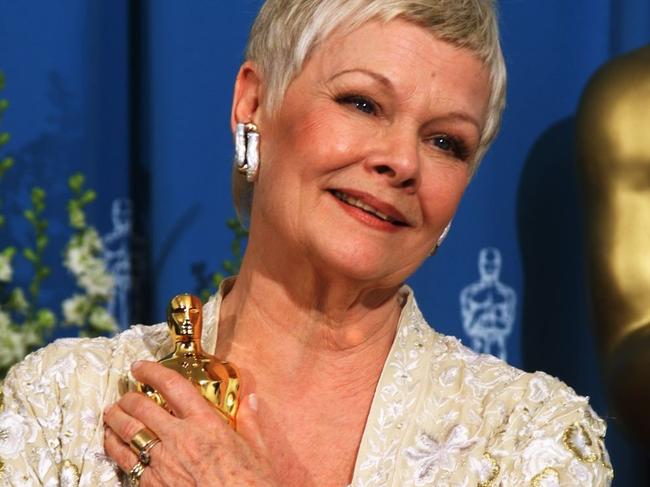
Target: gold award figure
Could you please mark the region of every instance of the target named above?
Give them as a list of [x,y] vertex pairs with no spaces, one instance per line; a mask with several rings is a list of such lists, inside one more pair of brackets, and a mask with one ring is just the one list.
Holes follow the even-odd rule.
[[[213,404],[230,426],[236,428],[236,415],[239,403],[240,376],[236,367],[232,364],[222,361],[204,352],[201,345],[202,319],[202,303],[198,297],[188,294],[182,294],[174,297],[170,302],[167,313],[167,322],[174,347],[174,351],[160,360],[159,363],[181,374],[194,384],[206,400]],[[165,398],[157,391],[149,385],[136,382],[135,389],[145,394],[161,406],[169,410]]]
[[650,45],[612,60],[599,70],[590,82],[582,98],[578,114],[578,165],[586,201],[587,244],[592,302],[602,355],[608,394],[618,418],[650,451],[650,291]]

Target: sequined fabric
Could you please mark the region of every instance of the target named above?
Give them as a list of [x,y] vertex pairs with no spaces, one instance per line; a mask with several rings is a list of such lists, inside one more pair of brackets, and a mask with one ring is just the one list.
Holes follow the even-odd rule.
[[[607,486],[611,484],[612,471],[604,444],[605,425],[593,412],[586,401],[563,383],[543,373],[527,374],[493,357],[474,353],[455,339],[434,332],[424,320],[408,287],[402,289],[404,305],[397,333],[379,381],[356,462],[351,487],[384,486],[488,487],[493,486]],[[111,339],[62,339],[34,353],[10,371],[2,387],[4,406],[0,413],[0,486],[119,486],[124,482],[113,462],[103,454],[102,410],[118,398],[118,385],[135,359],[157,360],[171,351],[166,324],[150,326],[136,326]],[[203,348],[215,349],[220,301],[219,294],[204,306]]]

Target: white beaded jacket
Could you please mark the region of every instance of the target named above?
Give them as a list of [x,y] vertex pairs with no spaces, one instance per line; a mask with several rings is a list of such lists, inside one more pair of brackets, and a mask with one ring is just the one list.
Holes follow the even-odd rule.
[[[409,287],[402,288],[403,307],[397,332],[375,392],[357,457],[351,487],[388,486],[480,487],[513,486],[610,486],[612,470],[604,444],[605,424],[592,410],[587,401],[562,382],[543,373],[524,373],[489,355],[480,355],[463,346],[457,339],[437,333],[424,321]],[[113,338],[62,339],[32,354],[9,372],[3,385],[4,400],[0,417],[0,486],[116,486],[128,484],[103,449],[103,409],[118,399],[118,381],[128,373],[131,363],[137,360],[156,360],[172,351],[166,323],[152,326],[135,326]],[[221,296],[216,294],[204,307],[203,347],[208,350],[215,350]]]

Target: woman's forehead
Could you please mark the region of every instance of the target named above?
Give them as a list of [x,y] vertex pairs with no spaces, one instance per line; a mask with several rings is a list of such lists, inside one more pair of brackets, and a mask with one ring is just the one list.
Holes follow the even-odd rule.
[[307,61],[298,77],[306,76],[314,83],[326,83],[332,80],[343,81],[364,76],[387,80],[396,92],[408,95],[423,90],[429,92],[428,96],[437,98],[441,96],[446,100],[456,100],[479,112],[487,108],[489,93],[489,71],[483,62],[471,51],[457,47],[438,38],[424,27],[401,19],[386,21],[369,21],[353,31],[336,32],[317,47]]

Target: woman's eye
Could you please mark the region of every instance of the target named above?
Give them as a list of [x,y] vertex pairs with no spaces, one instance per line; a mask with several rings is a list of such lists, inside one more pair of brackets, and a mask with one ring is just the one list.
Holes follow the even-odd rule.
[[362,96],[354,95],[344,96],[337,99],[337,103],[352,105],[358,110],[364,113],[369,114],[376,114],[378,111],[378,107],[374,102],[367,98]]
[[444,151],[449,151],[453,149],[453,143],[450,139],[445,136],[436,136],[433,140],[434,145]]
[[449,152],[455,157],[462,160],[466,160],[469,154],[465,145],[462,141],[454,137],[449,136],[445,135],[435,135],[431,140],[432,144],[441,150],[445,152]]

